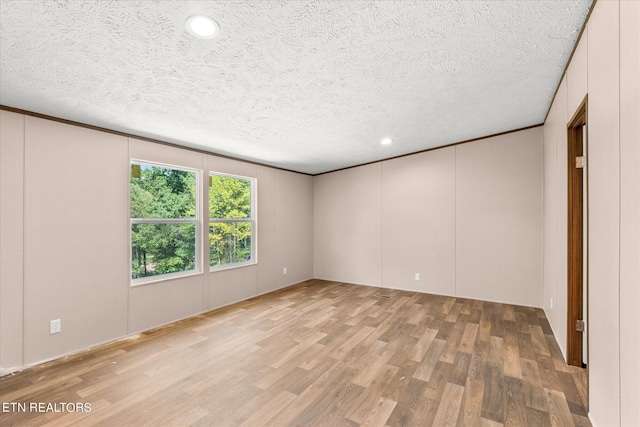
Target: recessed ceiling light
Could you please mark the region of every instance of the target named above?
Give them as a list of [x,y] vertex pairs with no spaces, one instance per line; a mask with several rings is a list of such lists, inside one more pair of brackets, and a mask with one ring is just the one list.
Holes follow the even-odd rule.
[[388,145],[392,143],[394,141],[390,138],[385,138],[381,140],[381,144],[384,145]]
[[202,39],[212,39],[218,36],[220,32],[220,28],[217,22],[211,18],[203,15],[193,15],[186,20],[185,25],[187,31],[194,37]]

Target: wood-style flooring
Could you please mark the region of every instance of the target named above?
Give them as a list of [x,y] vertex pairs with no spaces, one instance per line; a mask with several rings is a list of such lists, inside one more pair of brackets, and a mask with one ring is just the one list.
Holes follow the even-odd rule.
[[[515,426],[590,426],[585,410],[586,376],[582,369],[566,366],[542,309],[316,280],[310,281],[142,334],[137,338],[120,341],[0,378],[0,400],[5,403],[25,403],[27,411],[0,412],[0,425],[203,426]],[[29,403],[90,403],[91,412],[29,412]]]

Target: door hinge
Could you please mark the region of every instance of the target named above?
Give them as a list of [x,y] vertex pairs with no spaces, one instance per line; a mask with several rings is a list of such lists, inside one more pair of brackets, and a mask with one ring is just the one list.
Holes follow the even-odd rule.
[[576,331],[583,332],[585,331],[585,321],[583,320],[576,320]]
[[581,169],[585,167],[586,163],[586,161],[585,156],[579,156],[575,158],[576,166],[577,169]]

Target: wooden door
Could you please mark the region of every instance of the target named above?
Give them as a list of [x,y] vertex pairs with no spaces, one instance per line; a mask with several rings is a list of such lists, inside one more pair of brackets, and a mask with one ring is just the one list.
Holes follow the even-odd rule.
[[567,126],[568,140],[568,285],[567,363],[576,366],[585,367],[583,355],[583,342],[586,314],[583,308],[587,296],[585,292],[587,283],[586,266],[587,241],[585,240],[586,220],[588,212],[585,208],[587,195],[584,190],[587,177],[585,173],[586,159],[586,143],[584,130],[587,125],[587,98],[585,98]]

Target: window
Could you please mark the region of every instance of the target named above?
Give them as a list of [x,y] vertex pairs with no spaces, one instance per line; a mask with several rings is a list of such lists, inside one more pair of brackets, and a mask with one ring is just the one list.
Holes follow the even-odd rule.
[[215,269],[255,263],[255,204],[254,200],[255,186],[255,179],[214,173],[210,173],[209,210],[209,232],[210,266]]
[[150,281],[161,275],[165,277],[177,276],[198,271],[198,254],[200,230],[198,208],[198,172],[166,166],[131,161],[130,190],[131,266],[132,284]]

